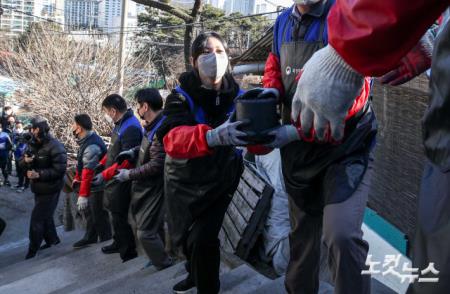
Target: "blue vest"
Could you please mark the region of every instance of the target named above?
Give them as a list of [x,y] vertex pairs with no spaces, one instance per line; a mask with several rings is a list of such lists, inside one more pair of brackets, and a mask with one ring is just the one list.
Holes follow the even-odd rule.
[[8,156],[8,152],[11,146],[10,145],[10,140],[8,134],[4,132],[1,132],[0,135],[0,157],[6,157]]
[[141,130],[142,133],[142,128],[141,124],[137,118],[133,115],[127,119],[118,126],[115,127],[113,131],[113,133],[117,134],[119,138],[120,139],[125,131],[130,127],[133,126],[135,126]]
[[154,142],[153,141],[154,136],[158,130],[161,126],[164,121],[165,121],[167,117],[165,116],[166,115],[162,116],[158,123],[147,133],[147,138],[150,143]]
[[[274,36],[272,48],[272,52],[278,57],[280,57],[280,53],[281,47],[283,43],[292,41],[292,35],[294,28],[298,21],[293,15],[293,9],[295,9],[295,5],[294,5],[287,9],[286,9],[278,16],[274,26]],[[319,18],[315,18],[308,28],[304,37],[304,42],[317,42],[320,38],[319,34],[322,20],[320,16]],[[322,37],[325,46],[328,42],[328,35],[327,26],[325,26]],[[325,9],[328,10],[335,4],[335,0],[328,0],[328,2],[322,5],[326,5]]]
[[[175,90],[180,94],[184,96],[188,102],[191,111],[194,115],[197,122],[201,124],[205,124],[206,122],[205,113],[203,109],[199,106],[194,104],[194,102],[190,95],[179,86],[177,86]],[[227,112],[227,115],[230,116],[235,109],[235,104],[233,103],[230,107]],[[244,90],[240,89],[238,93],[238,97],[244,94],[245,92]]]

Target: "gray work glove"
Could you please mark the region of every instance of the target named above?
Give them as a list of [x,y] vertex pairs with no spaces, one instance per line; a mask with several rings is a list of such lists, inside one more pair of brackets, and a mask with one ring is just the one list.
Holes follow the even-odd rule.
[[99,186],[103,184],[104,183],[104,179],[101,173],[97,175],[93,178],[93,179],[91,183],[92,186]]
[[88,199],[87,197],[83,197],[79,196],[77,202],[77,207],[79,211],[83,211],[83,210],[87,209],[88,205]]
[[239,130],[238,127],[248,122],[241,121],[231,122],[231,118],[225,122],[221,125],[214,129],[207,131],[206,135],[206,139],[209,147],[224,146],[243,146],[249,143],[238,137],[245,137],[246,133]]
[[118,174],[114,176],[114,179],[118,180],[120,182],[125,182],[130,180],[130,170],[126,169],[120,169]]
[[267,144],[265,144],[266,147],[273,148],[281,148],[290,143],[294,141],[296,141],[301,140],[300,136],[295,126],[291,125],[283,125],[268,133],[269,135],[274,136],[274,140]]
[[332,47],[329,45],[324,48],[316,52],[306,64],[297,86],[297,89],[292,102],[292,119],[296,124],[300,119],[300,128],[307,138],[314,127],[316,141],[324,141],[327,131],[331,131],[331,137],[336,141],[341,141],[344,135],[345,119],[349,110],[362,88],[364,81],[364,77],[350,67]]

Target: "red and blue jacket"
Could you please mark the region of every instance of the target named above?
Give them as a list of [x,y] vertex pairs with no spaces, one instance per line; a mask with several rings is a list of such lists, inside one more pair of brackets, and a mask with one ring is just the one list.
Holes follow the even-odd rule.
[[[294,5],[283,11],[277,18],[273,30],[273,35],[272,52],[270,53],[266,63],[265,71],[263,79],[263,85],[267,88],[275,88],[279,90],[281,96],[283,96],[285,92],[282,81],[281,75],[280,54],[281,48],[283,43],[291,42],[294,28],[299,20],[294,14],[298,14],[299,13],[294,11],[296,5]],[[323,13],[327,13],[326,8],[327,1],[324,1],[319,4],[320,6],[315,11],[311,12],[311,15],[315,16],[312,22],[307,29],[304,36],[304,41],[309,42],[317,42],[319,39],[319,34],[321,23],[321,17]],[[328,35],[327,27],[324,28],[323,36],[324,46],[327,45]],[[330,1],[334,3],[334,0]]]
[[[290,8],[286,9],[283,13],[279,15],[274,25],[272,50],[266,62],[264,76],[262,81],[265,88],[275,88],[280,92],[280,96],[284,95],[285,91],[282,80],[280,57],[280,51],[283,43],[292,41],[292,32],[299,20],[294,14],[299,14],[299,11],[294,12],[296,6],[294,5]],[[315,17],[305,33],[304,40],[306,42],[317,42],[319,39],[319,32],[323,13],[328,13],[328,8],[330,4],[334,6],[335,0],[323,0],[321,4],[311,11],[309,14]],[[356,99],[348,114],[347,120],[362,110],[368,99],[371,81],[368,77],[360,94]],[[324,47],[328,42],[328,33],[329,29],[327,25],[323,33]]]
[[[140,145],[142,140],[143,134],[143,130],[141,125],[138,119],[134,115],[132,110],[128,109],[121,120],[115,123],[115,128],[113,129],[113,133],[117,133],[119,136],[119,140],[114,144],[120,144],[120,152],[132,149]],[[123,169],[129,169],[133,167],[133,164],[127,160],[125,160],[120,164],[116,162],[110,166],[106,166],[108,155],[106,153],[99,163],[107,168],[103,171],[102,170],[102,175],[105,181],[109,181],[116,175],[118,170]]]

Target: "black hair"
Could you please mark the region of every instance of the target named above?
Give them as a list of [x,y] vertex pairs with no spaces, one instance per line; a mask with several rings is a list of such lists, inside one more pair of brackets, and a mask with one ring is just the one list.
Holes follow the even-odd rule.
[[126,112],[127,108],[127,104],[124,98],[121,96],[117,94],[111,94],[104,99],[102,103],[102,107],[109,109],[113,108],[114,109],[115,109],[121,113],[122,113]]
[[83,129],[88,131],[92,130],[92,125],[93,127],[92,121],[89,115],[87,114],[79,114],[74,117],[75,123],[82,127]]
[[13,108],[10,106],[5,106],[4,109],[4,111],[10,110]]
[[154,111],[157,111],[162,109],[163,105],[163,99],[160,94],[160,93],[157,89],[153,88],[143,88],[145,89],[141,89],[136,92],[135,97],[136,101],[141,105],[146,102],[150,108]]
[[203,32],[198,35],[193,42],[191,48],[191,58],[192,56],[194,62],[196,61],[201,54],[203,54],[208,40],[210,37],[218,39],[223,45],[227,54],[228,54],[228,47],[227,42],[223,39],[221,35],[215,32]]
[[48,123],[44,118],[40,117],[34,117],[31,121],[31,128],[39,128],[39,134],[41,138],[45,137],[48,133],[50,131],[50,127]]

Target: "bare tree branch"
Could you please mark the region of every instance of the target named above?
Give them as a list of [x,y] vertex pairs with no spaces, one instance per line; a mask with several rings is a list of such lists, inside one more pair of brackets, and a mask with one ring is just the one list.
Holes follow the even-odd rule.
[[134,2],[158,9],[168,13],[183,20],[186,24],[184,36],[184,57],[185,67],[187,71],[191,69],[190,58],[190,53],[191,45],[193,37],[193,32],[194,28],[192,24],[199,21],[203,6],[203,0],[195,0],[194,4],[189,15],[184,9],[183,9],[170,4],[169,1],[138,0],[133,0]]
[[164,11],[177,17],[183,20],[187,23],[193,22],[194,18],[187,12],[183,9],[170,4],[165,2],[150,0],[132,0],[137,3]]
[[[16,44],[17,51],[2,60],[2,64],[7,74],[12,78],[22,84],[22,90],[15,96],[32,114],[44,116],[49,122],[55,136],[63,142],[69,151],[74,151],[77,147],[70,130],[74,115],[78,113],[86,113],[91,116],[96,130],[100,135],[107,136],[112,128],[104,119],[101,109],[101,102],[109,94],[113,93],[116,89],[117,47],[109,43],[100,45],[94,42],[75,42],[64,34],[47,34],[43,31],[32,30],[29,34],[27,44]],[[131,91],[148,83],[148,59],[143,59],[130,54],[125,61],[125,75],[124,88]]]
[[[184,47],[185,67],[188,72],[191,68],[190,55],[191,47],[193,36],[193,29],[194,29],[192,25],[188,25],[185,29],[184,42]],[[202,0],[195,0],[191,13],[192,19],[193,17],[193,22],[198,22],[199,20],[203,5],[202,4]]]

